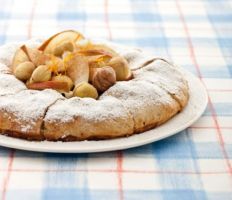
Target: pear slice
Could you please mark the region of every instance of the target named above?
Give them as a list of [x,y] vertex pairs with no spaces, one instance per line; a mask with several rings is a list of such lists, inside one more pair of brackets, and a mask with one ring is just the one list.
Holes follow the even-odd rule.
[[42,44],[38,49],[42,51],[47,54],[53,54],[56,47],[68,42],[72,42],[74,43],[82,39],[84,39],[84,36],[78,32],[73,30],[68,30],[56,34],[51,37]]
[[[90,44],[83,48],[81,46],[78,50],[78,52],[87,56],[102,55],[107,55],[113,57],[118,56],[118,54],[112,49],[108,46],[103,44],[91,44],[93,43]],[[78,47],[78,42],[77,44],[77,49]]]
[[69,91],[69,86],[67,82],[55,81],[44,81],[46,82],[31,83],[27,84],[28,89],[38,90],[51,89],[57,90],[61,92],[69,92],[70,90]]
[[26,47],[26,51],[29,58],[31,62],[35,64],[35,66],[44,65],[46,62],[47,60],[48,62],[49,58],[47,55],[43,54],[43,52],[38,50],[39,49],[31,48]]
[[13,58],[12,67],[13,71],[15,71],[16,67],[21,63],[28,61],[31,61],[35,66],[44,65],[48,59],[49,59],[47,55],[43,54],[41,50],[40,52],[39,50],[34,48],[30,48],[24,45],[17,50]]
[[17,66],[21,63],[28,61],[30,61],[29,56],[28,58],[27,49],[26,51],[27,47],[24,45],[20,47],[16,52],[13,58],[12,64],[12,68],[13,72],[14,72]]
[[102,67],[106,66],[111,59],[112,57],[104,55],[100,55],[102,56],[92,56],[88,57],[89,67],[91,68],[95,68]]
[[93,44],[93,49],[100,50],[104,50],[102,51],[110,53],[112,57],[117,56],[118,56],[118,53],[113,50],[113,49],[108,46],[104,44],[95,44],[94,46]]
[[81,50],[77,52],[86,56],[93,56],[100,55],[104,55],[112,57],[113,55],[109,52],[105,51],[107,50],[99,49],[89,49],[85,50]]
[[75,85],[76,85],[81,82],[88,82],[89,78],[89,72],[88,59],[83,56],[77,55],[73,55],[71,59],[65,62],[66,68],[67,72],[66,70],[67,76],[69,76],[72,80]]

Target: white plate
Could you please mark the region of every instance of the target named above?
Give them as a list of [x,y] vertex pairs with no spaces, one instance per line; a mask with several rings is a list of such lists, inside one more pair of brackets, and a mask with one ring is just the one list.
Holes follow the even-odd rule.
[[135,135],[125,138],[112,139],[108,140],[94,141],[66,142],[49,142],[51,141],[34,142],[13,138],[6,136],[0,135],[0,144],[1,146],[30,151],[46,152],[67,153],[79,153],[102,152],[125,149],[129,148],[136,147],[157,141],[166,138],[175,134],[185,129],[191,125],[201,116],[205,109],[208,101],[207,93],[204,87],[198,78],[197,78],[192,74],[188,72],[184,71],[189,84],[190,94],[190,98],[188,104],[185,109],[170,120],[164,124],[158,127],[140,134]]

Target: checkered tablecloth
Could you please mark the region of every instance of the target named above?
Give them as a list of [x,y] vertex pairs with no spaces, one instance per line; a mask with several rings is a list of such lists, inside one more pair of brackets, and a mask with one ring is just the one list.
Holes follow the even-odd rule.
[[0,147],[0,199],[34,200],[41,199],[69,199],[88,200],[92,199],[111,200],[131,200],[176,199],[180,200],[199,199],[210,199],[227,200],[232,199],[232,61],[232,0],[226,0],[70,0],[0,0],[0,44],[16,41],[25,40],[32,37],[46,37],[56,32],[66,29],[75,29],[90,37],[105,38],[113,41],[140,47],[153,51],[155,55],[167,58],[197,75],[202,81],[206,87],[209,95],[209,103],[207,109],[200,120],[186,130],[167,139],[144,146],[123,151],[91,154],[55,154],[27,152]]

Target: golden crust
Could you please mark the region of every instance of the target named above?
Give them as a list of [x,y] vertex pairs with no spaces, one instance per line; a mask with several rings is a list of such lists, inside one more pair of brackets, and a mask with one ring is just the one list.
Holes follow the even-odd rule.
[[134,128],[134,132],[140,132],[145,129],[151,127],[156,126],[161,124],[169,119],[182,109],[179,105],[170,95],[160,88],[153,84],[146,81],[138,81],[135,79],[128,82],[124,82],[120,83],[115,87],[110,88],[101,98],[105,98],[107,96],[112,96],[120,100],[124,106],[129,112],[133,117],[135,123]]
[[17,132],[9,130],[1,130],[1,134],[4,135],[11,137],[22,139],[28,140],[31,141],[42,141],[46,139],[42,136],[44,135],[36,134],[32,133],[22,134],[22,132]]
[[24,138],[35,139],[43,139],[41,132],[41,128],[43,121],[44,116],[48,107],[56,101],[62,98],[60,94],[52,90],[37,91],[33,90],[24,90],[15,94],[0,96],[0,131],[11,136],[15,136]]
[[[27,90],[21,83],[10,74],[6,74],[5,69],[0,72],[0,76],[6,79],[11,79],[16,85],[21,84],[10,91],[8,85],[4,84],[0,85],[0,132],[5,135],[30,140],[70,141],[95,140],[109,139],[128,136],[149,130],[167,121],[179,112],[186,106],[189,96],[187,82],[177,68],[164,60],[160,59],[149,60],[149,62],[140,58],[140,63],[134,71],[134,79],[124,82],[118,82],[99,97],[99,101],[87,98],[82,99],[78,98],[64,99],[55,91],[33,91]],[[38,113],[33,115],[30,113]],[[131,62],[134,62],[132,58]],[[27,114],[32,116],[26,116]]]
[[113,98],[109,98],[103,101],[96,100],[88,98],[73,98],[56,102],[53,106],[50,107],[44,119],[43,132],[46,139],[53,140],[61,140],[68,137],[77,138],[78,140],[82,140],[94,138],[102,139],[111,137],[112,138],[121,136],[130,135],[133,133],[134,123],[132,118],[130,114],[123,107],[119,101]]

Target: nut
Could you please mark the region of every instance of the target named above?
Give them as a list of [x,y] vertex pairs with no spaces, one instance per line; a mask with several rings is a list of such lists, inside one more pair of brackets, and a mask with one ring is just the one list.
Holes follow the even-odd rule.
[[124,81],[129,79],[132,75],[131,71],[128,65],[128,62],[123,57],[117,56],[115,57],[114,57],[109,61],[108,65],[112,67],[114,69],[116,73],[116,77],[117,81]]
[[116,74],[113,68],[111,67],[105,66],[107,67],[97,68],[93,76],[93,84],[96,89],[100,92],[104,92],[105,91],[109,88],[116,83]]
[[64,43],[63,43],[55,48],[53,54],[56,56],[62,56],[62,55],[65,51],[69,51],[72,52],[74,48],[73,43],[71,42],[66,42]]
[[96,99],[98,98],[98,93],[95,87],[94,87],[90,84],[86,82],[82,82],[77,85],[76,86],[74,89],[74,91],[73,96],[82,97],[82,98],[87,97],[93,98]]
[[51,80],[61,82],[66,82],[68,84],[69,88],[70,91],[73,87],[73,82],[68,76],[64,75],[58,75],[51,78],[53,79]]
[[28,80],[31,76],[33,72],[34,68],[35,70],[35,65],[31,62],[27,61],[25,62],[24,62],[18,65],[15,70],[14,73],[17,78],[23,81],[24,81]]
[[31,78],[31,82],[40,82],[49,81],[51,78],[51,74],[52,74],[48,66],[44,65],[41,65],[37,67],[33,72]]

